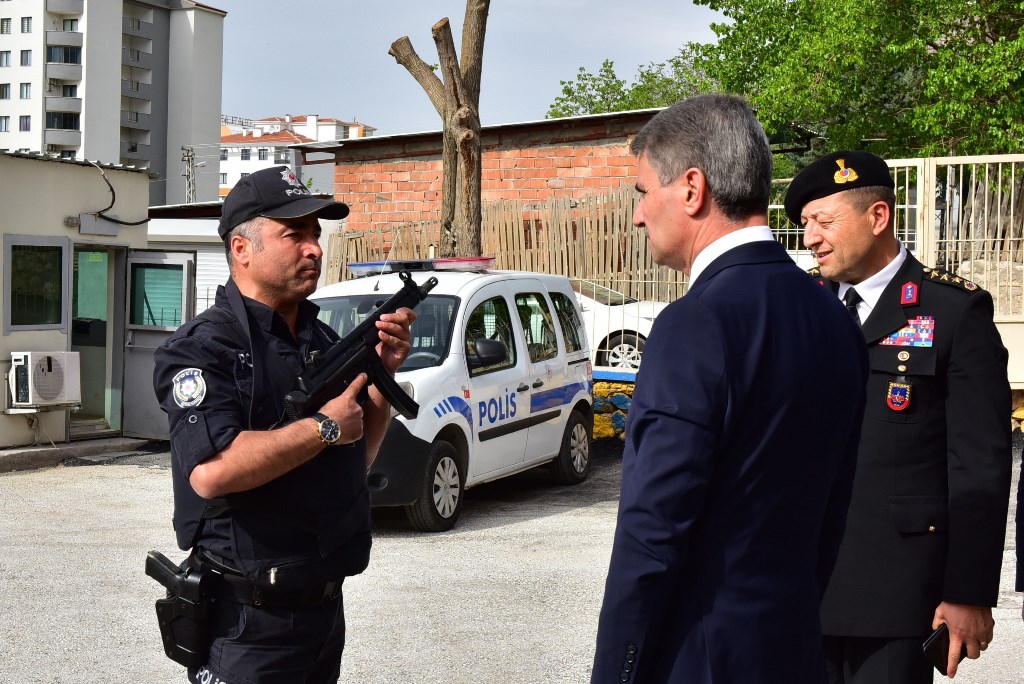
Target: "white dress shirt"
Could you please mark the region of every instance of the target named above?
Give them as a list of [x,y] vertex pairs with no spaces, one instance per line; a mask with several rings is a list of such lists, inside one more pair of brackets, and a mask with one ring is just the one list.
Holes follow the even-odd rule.
[[875,307],[881,295],[885,288],[896,274],[906,259],[907,251],[904,245],[900,242],[900,250],[897,256],[880,271],[854,286],[847,282],[840,282],[837,294],[842,302],[848,289],[853,287],[862,300],[858,303],[857,309],[861,322],[865,322]]
[[706,246],[697,256],[694,260],[689,273],[688,283],[693,284],[704,270],[718,257],[730,250],[748,243],[760,241],[772,241],[776,239],[768,225],[748,227],[729,232]]

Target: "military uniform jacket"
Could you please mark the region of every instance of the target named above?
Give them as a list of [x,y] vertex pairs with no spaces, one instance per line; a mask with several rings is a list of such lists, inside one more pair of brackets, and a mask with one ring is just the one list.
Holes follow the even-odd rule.
[[[299,339],[294,339],[284,319],[266,305],[241,296],[231,280],[218,290],[216,305],[180,328],[155,352],[154,387],[169,421],[175,506],[174,521],[179,547],[201,549],[245,573],[255,584],[288,590],[361,572],[368,564],[371,528],[367,486],[365,442],[327,448],[317,456],[284,475],[257,488],[212,501],[199,498],[188,481],[194,467],[228,447],[240,431],[273,429],[286,421],[282,401],[313,354],[324,351],[338,338],[335,332],[316,318],[319,307],[309,301],[301,304],[298,322]],[[248,336],[240,325],[238,313],[247,318]]]
[[[984,606],[996,605],[1004,540],[1011,467],[1007,354],[994,323],[992,297],[972,283],[943,271],[926,268],[909,254],[861,328],[868,345],[870,371],[853,494],[838,560],[822,604],[822,626],[825,635],[879,637],[914,637],[928,634],[936,607],[943,601]],[[828,369],[814,369],[827,383]],[[839,287],[818,277],[824,286]]]

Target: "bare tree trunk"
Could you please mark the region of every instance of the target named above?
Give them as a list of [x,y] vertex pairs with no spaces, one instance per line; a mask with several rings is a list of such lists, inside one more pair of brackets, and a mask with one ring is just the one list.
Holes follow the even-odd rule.
[[443,126],[441,243],[438,251],[441,257],[466,256],[479,256],[481,247],[481,140],[478,108],[483,47],[490,0],[467,0],[463,33],[461,66],[456,53],[448,19],[444,17],[431,28],[439,57],[443,83],[428,65],[418,56],[407,37],[400,38],[393,43],[389,52],[415,79],[424,89],[441,118]]

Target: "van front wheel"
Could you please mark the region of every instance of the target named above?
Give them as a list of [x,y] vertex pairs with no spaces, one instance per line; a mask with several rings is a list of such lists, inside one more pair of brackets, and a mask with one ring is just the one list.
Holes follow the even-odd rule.
[[461,511],[464,491],[465,476],[461,468],[457,449],[450,442],[439,440],[432,444],[427,462],[427,467],[419,498],[405,509],[408,520],[418,531],[437,532],[449,530],[455,525]]

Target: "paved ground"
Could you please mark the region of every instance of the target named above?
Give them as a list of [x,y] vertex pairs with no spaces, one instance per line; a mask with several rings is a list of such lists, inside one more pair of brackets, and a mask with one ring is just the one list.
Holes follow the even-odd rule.
[[[350,629],[341,681],[373,683],[586,682],[614,522],[621,458],[616,442],[598,443],[591,480],[575,488],[551,486],[538,471],[470,490],[464,519],[453,532],[436,535],[413,534],[395,511],[378,511],[373,559],[367,572],[346,582],[345,597]],[[178,560],[169,521],[171,513],[168,455],[158,449],[153,453],[119,458],[113,463],[88,467],[59,467],[0,474],[0,683],[183,682],[183,670],[162,656],[152,606],[161,589],[142,573],[145,552],[157,548]],[[1021,595],[1012,593],[1013,527],[1010,523],[995,641],[982,659],[965,663],[956,681],[966,684],[1019,684],[1024,678],[1024,624],[1021,620]]]

